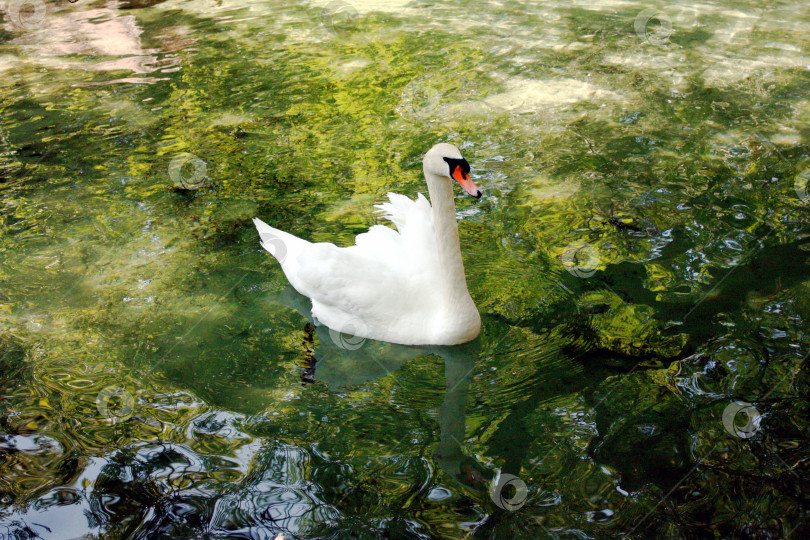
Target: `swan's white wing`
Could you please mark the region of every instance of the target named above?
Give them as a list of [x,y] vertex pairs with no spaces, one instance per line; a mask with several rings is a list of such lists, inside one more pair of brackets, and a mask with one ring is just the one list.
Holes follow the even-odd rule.
[[385,262],[398,259],[405,248],[400,234],[396,231],[388,227],[381,225],[373,225],[367,232],[357,235],[355,239],[355,245],[348,249],[374,258],[382,262]]
[[405,196],[393,193],[388,193],[390,203],[383,203],[375,206],[385,213],[382,216],[394,223],[398,230],[400,257],[392,259],[399,264],[425,272],[434,279],[438,279],[438,252],[435,237],[432,209],[428,200],[420,193],[415,201]]
[[324,242],[312,245],[299,255],[300,268],[298,277],[305,285],[313,304],[312,313],[320,322],[333,329],[369,338],[372,332],[376,335],[395,329],[405,318],[418,311],[421,303],[419,292],[414,287],[421,279],[412,281],[408,274],[394,264],[390,264],[359,252],[356,246],[341,248]]
[[436,310],[426,309],[441,299],[438,256],[431,205],[421,193],[415,201],[398,194],[388,193],[389,201],[378,206],[397,227],[397,231],[378,224],[356,237],[356,244],[342,249],[330,243],[311,243],[268,226],[259,220],[255,220],[265,248],[278,258],[291,284],[300,292],[312,300],[312,314],[323,324],[337,331],[380,340],[402,343],[423,342],[436,327],[430,317]]
[[378,336],[403,330],[416,324],[430,324],[425,320],[411,320],[416,313],[423,319],[424,307],[437,298],[438,256],[433,229],[431,206],[422,195],[415,201],[396,194],[388,194],[391,202],[379,206],[398,227],[399,232],[381,225],[372,226],[368,232],[358,235],[354,246],[340,248],[328,243],[312,244],[298,256],[299,270],[297,278],[304,284],[313,302],[313,314],[320,322],[339,331],[348,328],[347,332],[363,336],[363,326]]
[[416,201],[412,200],[406,196],[394,193],[388,193],[389,202],[380,204],[374,206],[384,213],[383,217],[393,222],[401,234],[404,227],[417,221],[428,222],[432,225],[433,219],[432,210],[429,202],[420,192]]

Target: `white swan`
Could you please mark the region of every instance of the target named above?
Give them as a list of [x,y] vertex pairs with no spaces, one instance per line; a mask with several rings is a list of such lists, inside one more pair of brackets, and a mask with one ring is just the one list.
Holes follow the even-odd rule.
[[341,248],[329,243],[312,243],[267,225],[258,218],[254,219],[263,247],[278,259],[287,278],[293,287],[312,301],[312,313],[319,323],[339,332],[372,339],[407,345],[455,345],[473,340],[480,333],[480,316],[467,289],[456,220],[452,179],[456,180],[471,195],[480,198],[481,192],[469,176],[469,165],[455,146],[440,142],[431,148],[424,157],[423,168],[432,205],[420,193],[415,201],[398,194],[388,193],[389,202],[377,206],[398,230],[377,224],[356,237],[355,245]]

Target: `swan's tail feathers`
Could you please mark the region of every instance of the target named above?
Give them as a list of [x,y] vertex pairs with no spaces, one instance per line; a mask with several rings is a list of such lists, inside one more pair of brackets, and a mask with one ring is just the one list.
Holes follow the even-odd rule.
[[389,202],[375,205],[379,212],[383,212],[383,217],[394,223],[398,231],[402,232],[409,219],[414,219],[414,216],[418,216],[417,219],[422,219],[425,213],[432,216],[430,204],[426,198],[420,193],[416,201],[412,200],[406,196],[394,193],[388,193]]
[[262,247],[277,259],[289,281],[300,293],[307,294],[303,291],[298,274],[300,267],[297,256],[311,243],[307,241],[268,225],[258,218],[254,218],[253,222],[256,227],[260,237]]
[[309,242],[307,242],[290,234],[270,226],[265,223],[258,218],[254,218],[254,222],[260,237],[262,247],[275,257],[283,265],[285,261],[291,253],[299,250]]

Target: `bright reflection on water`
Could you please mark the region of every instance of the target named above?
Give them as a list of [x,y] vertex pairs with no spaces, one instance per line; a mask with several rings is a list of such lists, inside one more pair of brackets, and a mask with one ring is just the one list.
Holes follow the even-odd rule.
[[[807,264],[810,92],[810,9],[802,2],[643,3],[639,2],[258,2],[202,1],[52,2],[11,0],[3,4],[0,68],[0,537],[19,538],[329,538],[758,537],[807,537],[807,320],[810,315]],[[371,211],[389,192],[424,193],[420,156],[440,139],[460,146],[485,197],[456,199],[468,284],[484,320],[481,338],[462,348],[409,348],[337,336],[310,324],[306,301],[290,290],[276,262],[259,247],[252,216],[309,239],[346,245],[379,219]]]

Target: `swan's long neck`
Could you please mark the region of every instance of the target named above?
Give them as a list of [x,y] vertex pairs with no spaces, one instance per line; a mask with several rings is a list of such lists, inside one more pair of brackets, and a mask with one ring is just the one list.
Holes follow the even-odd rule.
[[437,176],[425,170],[424,172],[428,187],[433,214],[434,226],[440,266],[442,288],[450,301],[461,301],[469,298],[461,252],[455,211],[453,187],[451,182],[446,179]]

